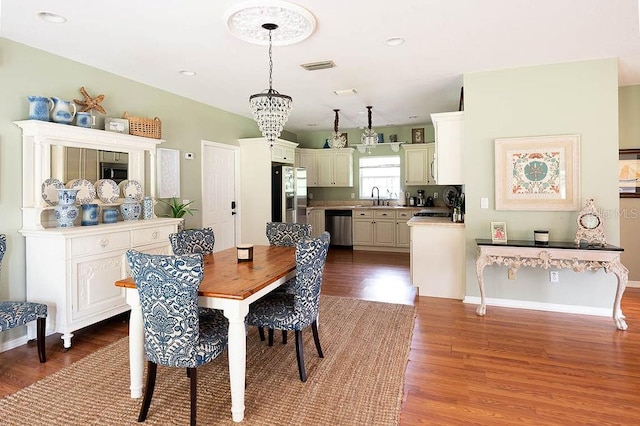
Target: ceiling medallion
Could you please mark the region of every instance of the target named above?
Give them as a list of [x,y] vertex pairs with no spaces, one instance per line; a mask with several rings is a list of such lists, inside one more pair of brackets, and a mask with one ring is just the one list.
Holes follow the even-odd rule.
[[270,23],[277,25],[279,30],[274,33],[271,41],[272,45],[278,46],[294,44],[303,41],[314,32],[316,25],[315,17],[307,10],[292,3],[277,0],[267,1],[250,1],[234,5],[227,10],[224,17],[229,30],[233,35],[246,42],[262,45],[269,45],[270,41],[268,33],[264,31],[263,24]]

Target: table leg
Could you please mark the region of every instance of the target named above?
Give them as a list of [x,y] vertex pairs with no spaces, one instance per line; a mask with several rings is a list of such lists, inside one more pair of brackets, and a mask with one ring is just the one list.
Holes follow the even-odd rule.
[[628,279],[628,269],[621,263],[619,259],[617,259],[605,266],[605,272],[611,272],[616,275],[618,281],[616,295],[614,300],[613,313],[613,320],[619,330],[626,330],[628,327],[625,321],[625,317],[621,309],[621,300],[627,285]]
[[476,310],[476,314],[479,316],[483,316],[486,314],[486,310],[485,293],[483,279],[483,271],[485,267],[488,263],[489,257],[483,254],[479,254],[476,263],[476,271],[479,288],[481,301],[480,306]]
[[130,388],[131,398],[142,398],[144,366],[144,327],[141,308],[138,295],[137,289],[127,289],[127,302],[131,307],[129,326],[129,351],[130,373]]
[[230,378],[231,400],[232,405],[231,409],[232,413],[232,418],[234,422],[239,422],[243,421],[245,407],[244,403],[245,385],[246,363],[246,337],[245,318],[248,312],[248,306],[241,305],[237,309],[229,308],[224,310],[224,315],[229,319],[228,346],[229,374]]

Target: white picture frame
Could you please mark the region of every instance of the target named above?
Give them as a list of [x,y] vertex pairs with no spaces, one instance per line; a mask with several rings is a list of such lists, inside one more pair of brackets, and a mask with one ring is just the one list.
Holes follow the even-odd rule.
[[507,243],[507,227],[506,222],[491,222],[491,236],[492,242],[497,243]]
[[580,207],[580,135],[561,135],[495,139],[495,188],[496,210],[579,211]]
[[157,164],[157,198],[167,198],[180,197],[180,150],[164,148],[156,148]]

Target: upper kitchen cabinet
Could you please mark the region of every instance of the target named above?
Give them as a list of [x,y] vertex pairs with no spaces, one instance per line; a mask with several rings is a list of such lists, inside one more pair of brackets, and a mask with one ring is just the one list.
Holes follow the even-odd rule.
[[435,184],[434,165],[434,159],[435,143],[429,143],[427,144],[403,144],[405,160],[405,185],[418,185]]
[[353,187],[353,148],[341,148],[339,149],[322,149],[316,150],[317,182],[316,186],[325,187]]
[[431,116],[435,131],[435,150],[434,161],[435,165],[434,170],[435,182],[439,185],[456,185],[463,184],[462,155],[462,146],[464,131],[464,112],[450,112],[448,113],[441,113],[431,114]]
[[128,155],[127,153],[108,151],[99,151],[99,160],[101,163],[124,164],[128,164]]
[[308,149],[300,148],[296,150],[296,166],[299,167],[305,168],[307,172],[307,187],[315,187],[319,186],[318,181],[317,164],[316,149]]
[[295,151],[297,144],[295,143],[278,139],[273,143],[273,147],[271,149],[271,161],[273,162],[293,165],[295,161]]

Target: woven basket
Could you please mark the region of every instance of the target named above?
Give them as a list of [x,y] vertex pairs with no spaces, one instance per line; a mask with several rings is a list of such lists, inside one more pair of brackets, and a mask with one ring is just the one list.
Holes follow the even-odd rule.
[[122,117],[129,120],[129,133],[133,135],[157,139],[161,139],[161,120],[157,117],[152,119],[148,118],[130,116],[126,111]]

